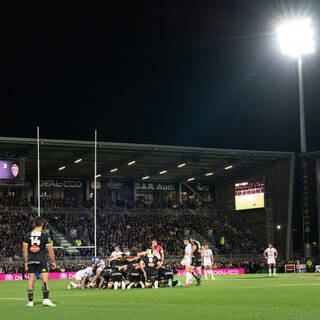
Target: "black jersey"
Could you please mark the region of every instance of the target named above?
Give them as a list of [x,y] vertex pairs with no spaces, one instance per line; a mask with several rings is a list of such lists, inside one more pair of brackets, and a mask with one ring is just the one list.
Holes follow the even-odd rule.
[[146,273],[149,275],[156,275],[158,272],[157,268],[158,266],[158,262],[160,261],[156,256],[152,255],[147,255],[143,257],[142,260],[144,262],[145,266]]
[[25,235],[23,244],[28,246],[28,264],[35,264],[46,263],[46,247],[52,244],[47,234],[42,231],[34,230],[30,232],[29,232]]
[[193,254],[195,258],[199,257],[199,255],[201,259],[201,246],[199,242],[198,241],[194,241],[190,244],[192,245],[192,249],[193,251],[193,246],[196,246],[196,249],[194,253]]

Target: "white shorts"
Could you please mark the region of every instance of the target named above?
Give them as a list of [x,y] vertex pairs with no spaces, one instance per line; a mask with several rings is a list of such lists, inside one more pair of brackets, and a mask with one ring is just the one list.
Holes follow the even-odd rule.
[[187,258],[189,259],[185,259],[184,264],[186,266],[190,266],[191,264],[191,258]]
[[204,266],[207,267],[211,267],[212,265],[211,260],[204,259]]
[[276,264],[276,262],[275,258],[268,258],[268,264]]
[[82,280],[85,274],[86,273],[82,270],[80,271],[78,271],[75,275],[75,279],[78,280]]

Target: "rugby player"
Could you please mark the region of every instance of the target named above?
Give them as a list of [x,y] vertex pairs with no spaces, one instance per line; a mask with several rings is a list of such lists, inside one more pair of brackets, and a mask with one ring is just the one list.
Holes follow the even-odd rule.
[[121,257],[123,255],[123,251],[122,253],[119,246],[115,246],[114,250],[111,255],[111,258]]
[[94,276],[92,280],[89,284],[88,287],[90,288],[94,288],[98,279],[100,278],[103,271],[104,270],[106,265],[105,260],[101,259],[97,257],[95,257],[92,259],[93,269],[96,270],[96,274]]
[[[190,270],[192,274],[195,278],[197,281],[196,285],[199,286],[201,282],[201,267],[202,263],[201,252],[201,246],[199,242],[197,241],[195,236],[193,235],[190,236],[190,241],[192,246],[191,257],[192,255],[192,260]],[[194,269],[196,269],[198,273],[198,275],[197,276],[194,272]]]
[[33,307],[33,300],[34,284],[36,277],[37,272],[41,275],[42,283],[43,300],[42,304],[45,306],[55,307],[56,305],[52,303],[49,297],[49,270],[47,266],[46,257],[46,248],[49,254],[52,264],[52,268],[55,269],[56,265],[55,257],[53,248],[49,238],[43,231],[43,221],[41,217],[36,217],[34,221],[35,229],[27,233],[24,238],[23,247],[23,254],[25,271],[29,273],[28,286],[27,288],[28,292],[28,307]]
[[155,255],[163,264],[164,262],[164,251],[161,245],[158,245],[157,240],[153,240],[152,243],[152,248],[154,257]]
[[215,280],[213,273],[212,267],[214,263],[214,258],[212,250],[210,249],[209,248],[208,244],[206,244],[202,253],[202,265],[204,266],[204,270],[205,280],[208,280],[207,275],[207,273],[211,274],[212,281],[213,280]]
[[273,247],[272,242],[271,244],[270,242],[268,247],[264,252],[264,256],[267,261],[269,268],[269,276],[273,275],[272,274],[272,268],[273,266],[274,276],[276,276],[276,260],[278,256],[278,254],[277,250]]
[[76,282],[70,282],[70,283],[67,288],[70,289],[72,287],[76,289],[84,289],[86,285],[90,278],[94,276],[94,272],[93,267],[87,267],[86,269],[80,270],[75,274],[75,278]]
[[154,288],[158,288],[158,280],[159,268],[161,267],[162,263],[155,255],[154,256],[151,249],[147,249],[146,254],[147,252],[147,254],[143,256],[140,262],[140,266],[145,279],[145,286],[146,288],[150,288],[154,286]]
[[181,261],[181,265],[185,266],[186,281],[184,285],[192,285],[192,279],[193,279],[191,267],[192,258],[191,253],[192,255],[192,247],[190,243],[189,238],[185,238],[183,241],[185,246],[185,254],[183,260]]

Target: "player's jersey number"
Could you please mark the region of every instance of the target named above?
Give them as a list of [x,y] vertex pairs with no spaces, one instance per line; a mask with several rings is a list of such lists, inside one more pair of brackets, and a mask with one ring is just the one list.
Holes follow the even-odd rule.
[[32,247],[34,245],[35,245],[39,246],[41,242],[40,241],[39,237],[35,236],[31,236],[30,239]]

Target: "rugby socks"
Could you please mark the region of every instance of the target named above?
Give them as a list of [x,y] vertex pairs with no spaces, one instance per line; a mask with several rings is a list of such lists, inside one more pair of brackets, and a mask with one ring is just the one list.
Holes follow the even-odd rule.
[[215,278],[213,272],[213,270],[210,270],[212,280],[216,279]]
[[195,278],[198,282],[200,280],[200,276],[199,278],[193,271],[192,274]]
[[274,271],[274,275],[276,275],[276,268],[274,268],[273,271]]
[[204,270],[205,280],[209,280],[207,278],[207,275],[208,271],[206,270]]
[[47,286],[45,282],[43,286],[42,285],[43,297],[44,301],[45,299],[49,299],[49,290],[47,290]]
[[29,302],[33,302],[33,294],[34,290],[28,290],[30,289],[27,290],[28,294],[28,300]]
[[192,274],[189,272],[187,272],[186,275],[186,283],[192,283]]
[[70,285],[74,288],[78,288],[81,286],[73,282],[71,282]]
[[271,276],[272,272],[270,267],[269,270],[269,276]]

